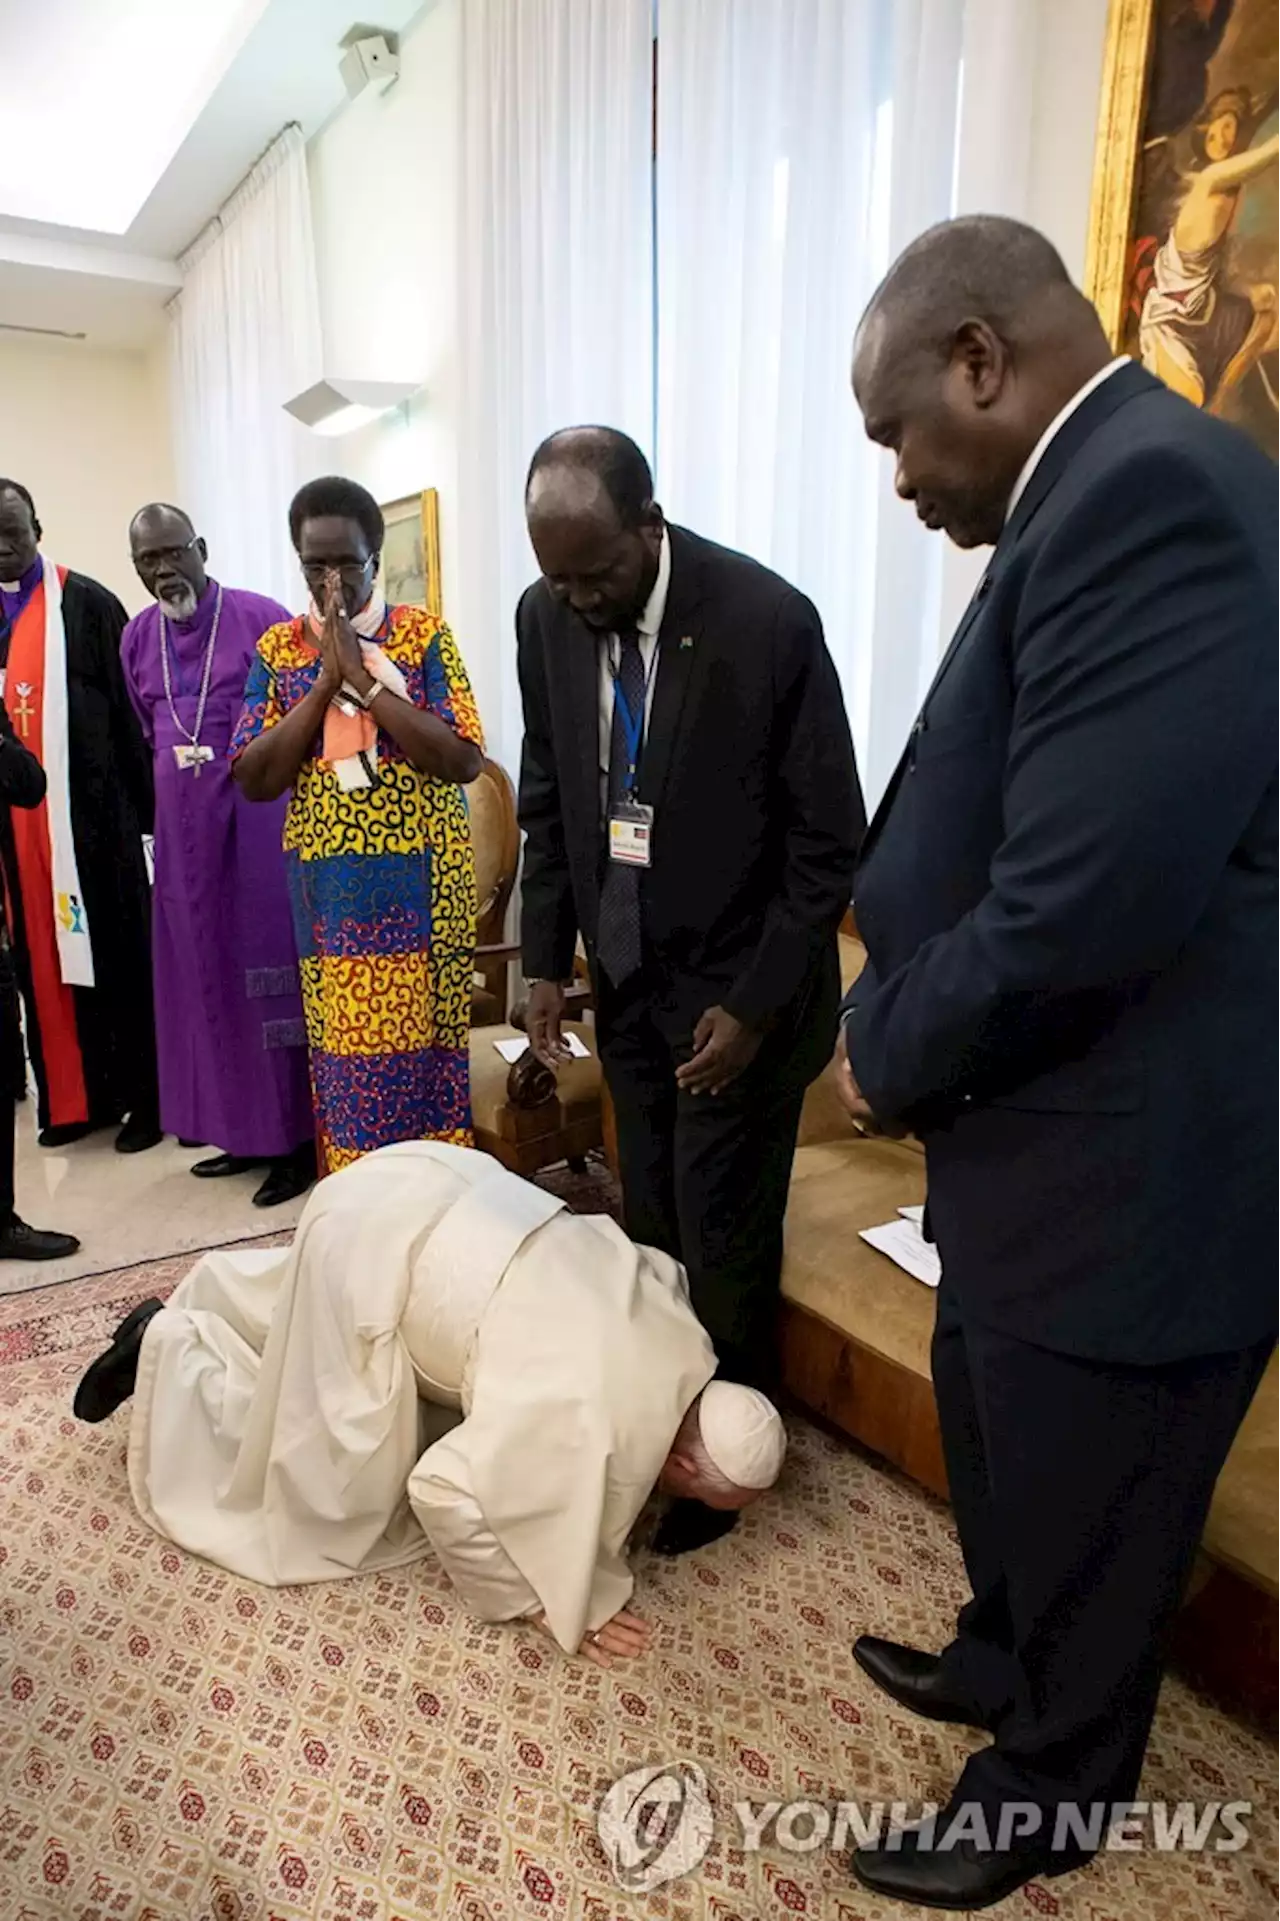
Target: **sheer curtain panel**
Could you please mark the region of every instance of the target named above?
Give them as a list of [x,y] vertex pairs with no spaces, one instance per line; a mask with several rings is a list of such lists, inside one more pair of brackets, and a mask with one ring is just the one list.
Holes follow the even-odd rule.
[[801,587],[817,604],[843,682],[869,798],[882,790],[936,659],[941,560],[905,509],[893,502],[888,462],[865,444],[849,386],[851,340],[860,311],[893,255],[915,232],[951,211],[964,0],[659,0],[657,102],[658,467],[662,502],[671,516],[767,562]]
[[185,281],[171,305],[170,361],[178,498],[209,542],[211,570],[229,584],[276,596],[288,606],[300,606],[303,595],[287,531],[288,500],[304,478],[318,470],[319,450],[311,435],[283,412],[283,404],[321,376],[320,324],[304,141],[298,128],[286,129],[180,261]]
[[539,440],[557,427],[591,421],[617,425],[648,447],[652,412],[652,36],[650,0],[465,0],[461,25],[461,179],[459,232],[460,388],[458,625],[493,750],[514,769],[522,736],[512,623],[517,599],[536,571],[523,520],[523,483],[529,459]]

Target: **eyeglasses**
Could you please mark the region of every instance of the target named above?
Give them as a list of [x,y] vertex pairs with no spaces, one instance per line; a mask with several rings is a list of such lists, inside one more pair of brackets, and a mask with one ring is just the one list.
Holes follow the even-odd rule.
[[365,563],[332,563],[328,562],[300,563],[302,574],[308,585],[323,584],[328,575],[335,573],[345,582],[357,584],[363,580],[369,569],[376,564],[376,556],[372,556]]
[[134,567],[139,571],[155,571],[165,562],[175,566],[179,565],[183,559],[197,544],[198,536],[194,536],[182,545],[151,549],[133,555]]

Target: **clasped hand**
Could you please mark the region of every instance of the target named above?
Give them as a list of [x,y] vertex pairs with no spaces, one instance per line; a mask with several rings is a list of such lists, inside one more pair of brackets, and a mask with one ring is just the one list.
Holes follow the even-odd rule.
[[333,570],[326,578],[324,590],[324,621],[320,637],[323,683],[332,698],[346,682],[363,696],[374,681],[364,665],[359,640],[347,614],[342,594],[341,577]]
[[845,1031],[842,1024],[838,1034],[834,1060],[837,1093],[842,1105],[855,1125],[866,1131],[880,1134],[893,1139],[905,1138],[906,1129],[895,1123],[878,1120],[859,1088],[849,1059]]

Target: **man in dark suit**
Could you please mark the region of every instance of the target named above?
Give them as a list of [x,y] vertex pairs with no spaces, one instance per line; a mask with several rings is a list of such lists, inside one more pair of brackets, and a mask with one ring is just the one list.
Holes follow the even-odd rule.
[[[519,814],[526,833],[522,950],[532,985],[527,1018],[534,1051],[550,1063],[560,1054],[563,993],[580,931],[596,989],[598,1046],[615,1109],[628,1234],[685,1262],[694,1307],[715,1342],[722,1374],[768,1390],[773,1386],[782,1223],[803,1093],[831,1053],[839,995],[836,932],[848,901],[863,811],[841,690],[814,607],[789,584],[756,563],[664,522],[643,454],[626,436],[600,427],[557,433],[535,453],[526,490],[529,533],[544,578],[523,595],[516,618],[525,727]],[[658,1545],[674,1553],[722,1533],[734,1518],[684,1502],[666,1518]]]
[[[0,898],[0,1260],[53,1261],[77,1252],[80,1243],[71,1235],[34,1228],[20,1218],[15,1209],[15,1105],[25,1096],[26,1062],[16,982],[14,976],[4,904]],[[0,821],[10,808],[28,810],[38,807],[46,794],[46,777],[39,761],[16,738],[5,702],[0,697]]]
[[878,1892],[942,1908],[985,1906],[1037,1874],[1065,1872],[1099,1847],[1101,1821],[1135,1794],[1168,1639],[1218,1473],[1275,1341],[1276,1115],[1276,472],[1243,436],[1174,396],[1136,365],[1112,360],[1099,322],[1045,239],[1015,222],[982,217],[936,227],[907,249],[871,303],[855,341],[854,386],[869,436],[895,453],[897,492],[960,546],[996,548],[934,681],[862,853],[854,904],[871,967],[849,996],[841,1044],[850,1109],[916,1130],[927,1148],[930,1217],[943,1268],[932,1362],[951,1494],[973,1595],[940,1657],[864,1636],[854,1654],[900,1704],[995,1734],[967,1763],[932,1840],[857,1851],[854,1872]]

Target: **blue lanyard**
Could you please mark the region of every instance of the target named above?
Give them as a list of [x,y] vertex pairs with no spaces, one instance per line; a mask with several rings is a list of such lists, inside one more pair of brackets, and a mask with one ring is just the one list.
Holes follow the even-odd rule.
[[633,714],[620,680],[621,654],[616,668],[611,665],[616,712],[621,720],[628,759],[625,792],[629,797],[634,791],[644,729],[649,690],[657,660],[658,648],[656,642],[645,672],[644,684],[639,714]]

